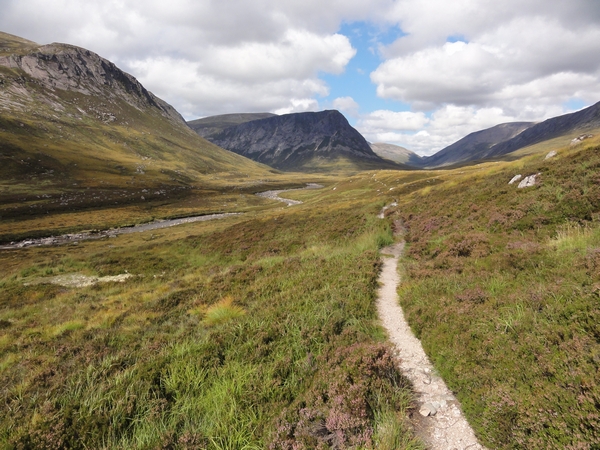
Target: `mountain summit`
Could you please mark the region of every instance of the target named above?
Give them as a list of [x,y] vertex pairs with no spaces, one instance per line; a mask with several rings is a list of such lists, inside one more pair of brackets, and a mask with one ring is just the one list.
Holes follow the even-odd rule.
[[210,141],[221,147],[278,169],[292,171],[321,171],[334,166],[338,167],[351,165],[354,169],[399,168],[403,166],[384,160],[375,154],[363,136],[349,124],[345,117],[338,110],[327,110],[320,112],[311,112],[297,113],[275,116],[243,123],[225,129],[218,134],[206,136]]

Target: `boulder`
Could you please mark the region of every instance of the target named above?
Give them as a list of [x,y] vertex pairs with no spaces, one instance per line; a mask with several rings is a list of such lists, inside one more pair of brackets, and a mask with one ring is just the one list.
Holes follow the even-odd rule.
[[537,182],[537,177],[542,174],[539,173],[525,177],[523,180],[522,179],[518,186],[519,189],[535,186]]
[[508,184],[511,185],[518,181],[523,177],[521,176],[523,175],[519,174],[517,175],[516,175],[510,180]]

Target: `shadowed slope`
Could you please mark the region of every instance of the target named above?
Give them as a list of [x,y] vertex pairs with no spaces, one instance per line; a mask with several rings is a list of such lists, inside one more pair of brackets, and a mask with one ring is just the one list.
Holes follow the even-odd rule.
[[373,152],[364,137],[350,125],[342,114],[334,110],[327,111],[289,114],[256,120],[227,128],[220,133],[209,138],[214,143],[224,148],[279,169],[291,171],[306,171],[335,170],[338,163],[343,167],[353,166],[354,170],[365,168],[373,169],[380,168],[402,168],[402,166],[382,159]]

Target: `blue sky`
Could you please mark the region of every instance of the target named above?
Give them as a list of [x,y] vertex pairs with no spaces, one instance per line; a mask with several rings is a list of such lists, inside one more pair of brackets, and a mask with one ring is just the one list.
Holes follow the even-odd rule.
[[[370,75],[383,61],[380,50],[381,46],[389,45],[399,38],[404,34],[398,26],[379,26],[365,22],[343,23],[338,32],[349,38],[351,45],[356,51],[356,55],[351,59],[343,73],[338,75],[324,74],[320,76],[330,87],[330,94],[322,100],[324,104],[332,104],[336,98],[351,96],[360,106],[359,113],[365,114],[371,111],[378,110],[393,109],[397,111],[410,111],[410,104],[382,98],[376,95],[376,85],[371,82]],[[348,119],[352,122],[356,123],[356,118],[349,115]]]
[[423,155],[430,155],[470,133],[509,121],[538,121],[586,107],[600,100],[600,3],[596,0],[416,0],[169,0],[85,0],[0,0],[0,30],[41,43],[64,42],[90,49],[137,77],[145,87],[174,106],[188,120],[216,114],[269,111],[277,114],[338,108],[370,142],[387,142],[403,146]]

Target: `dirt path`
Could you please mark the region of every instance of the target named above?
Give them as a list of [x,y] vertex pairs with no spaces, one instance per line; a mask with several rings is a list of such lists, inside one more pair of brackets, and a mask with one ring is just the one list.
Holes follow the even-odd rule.
[[418,435],[431,450],[484,450],[485,448],[479,444],[470,426],[464,417],[457,400],[441,378],[437,376],[419,341],[412,332],[405,319],[397,297],[397,287],[400,280],[397,270],[398,257],[402,254],[404,242],[382,249],[383,261],[383,268],[379,278],[381,286],[378,292],[378,312],[391,341],[399,352],[401,370],[412,382],[418,398],[418,410],[413,415],[412,420]]

